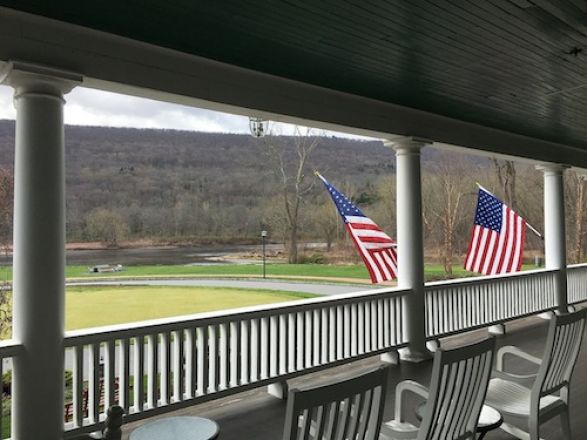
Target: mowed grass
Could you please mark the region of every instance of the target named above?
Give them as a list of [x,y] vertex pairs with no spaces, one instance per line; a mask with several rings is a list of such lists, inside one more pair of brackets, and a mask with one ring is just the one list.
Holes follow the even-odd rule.
[[70,330],[138,321],[226,309],[288,301],[314,297],[310,294],[279,291],[229,288],[145,286],[85,286],[66,288],[66,329]]

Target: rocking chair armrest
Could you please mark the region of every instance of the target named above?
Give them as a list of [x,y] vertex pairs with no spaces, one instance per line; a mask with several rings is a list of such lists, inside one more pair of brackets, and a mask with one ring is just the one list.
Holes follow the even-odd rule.
[[427,400],[429,396],[429,391],[426,387],[415,381],[411,380],[406,380],[401,382],[396,386],[395,397],[396,398],[395,405],[395,419],[402,422],[405,420],[402,409],[402,405],[404,393],[408,391],[413,393],[421,397],[425,400]]
[[542,361],[540,358],[536,357],[525,352],[517,347],[513,346],[504,346],[499,349],[497,353],[496,360],[496,370],[502,372],[504,371],[504,358],[506,354],[509,355],[516,356],[537,365],[541,365]]
[[516,374],[497,370],[493,370],[492,375],[493,378],[497,378],[512,382],[514,382],[527,387],[531,388],[535,381],[538,374]]

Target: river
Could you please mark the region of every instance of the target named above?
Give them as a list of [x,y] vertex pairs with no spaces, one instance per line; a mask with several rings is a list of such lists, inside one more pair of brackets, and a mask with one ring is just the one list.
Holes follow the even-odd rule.
[[[234,254],[261,253],[261,245],[204,245],[200,246],[169,246],[113,249],[67,250],[66,259],[68,265],[81,265],[92,266],[100,264],[120,264],[124,266],[145,265],[178,265],[201,264],[246,263],[246,259],[231,259],[227,261],[221,258]],[[267,244],[267,254],[273,254],[284,249],[283,244]],[[0,265],[12,265],[12,255],[0,255]]]

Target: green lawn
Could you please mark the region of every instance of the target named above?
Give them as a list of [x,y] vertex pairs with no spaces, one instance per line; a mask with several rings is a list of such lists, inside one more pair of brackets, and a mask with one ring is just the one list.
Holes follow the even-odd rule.
[[[221,265],[197,265],[193,266],[173,265],[125,266],[124,271],[113,273],[90,273],[87,266],[66,266],[66,278],[81,278],[156,277],[219,277],[226,276],[249,277],[262,277],[262,266],[255,264],[242,265],[238,264],[223,264]],[[336,265],[322,264],[267,264],[267,276],[272,278],[285,277],[304,277],[341,278],[341,281],[347,282],[355,280],[359,282],[368,282],[369,278],[367,271],[363,264]],[[427,280],[435,280],[445,278],[444,270],[441,264],[427,264],[425,268]],[[476,275],[466,271],[459,265],[454,265],[452,278],[472,276]],[[0,280],[12,280],[11,268],[3,266],[0,270]],[[534,265],[524,265],[523,270],[536,269]]]
[[313,297],[315,295],[291,292],[228,288],[136,286],[86,286],[68,288],[66,294],[66,329],[69,330],[167,317],[217,310],[280,302]]

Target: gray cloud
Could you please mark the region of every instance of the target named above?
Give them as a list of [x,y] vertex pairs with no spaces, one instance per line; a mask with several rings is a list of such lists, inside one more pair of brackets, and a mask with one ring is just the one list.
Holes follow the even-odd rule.
[[[248,133],[249,129],[248,118],[241,116],[157,101],[79,87],[66,96],[67,103],[64,116],[66,124],[78,125],[122,127],[178,129],[183,130],[213,132]],[[0,86],[0,119],[15,119],[15,112],[12,102],[12,88],[5,86]],[[274,123],[271,130],[277,134],[290,135],[294,133],[295,127],[289,124]],[[345,137],[356,137],[338,133],[328,132],[324,134]]]

